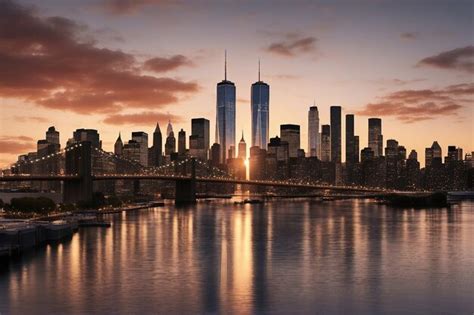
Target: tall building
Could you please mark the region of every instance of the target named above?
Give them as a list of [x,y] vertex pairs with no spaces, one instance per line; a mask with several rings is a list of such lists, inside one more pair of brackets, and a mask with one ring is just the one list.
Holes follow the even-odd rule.
[[440,164],[441,163],[442,155],[442,150],[440,146],[437,141],[434,141],[431,147],[425,149],[425,167],[429,167],[431,166],[434,159],[439,159]]
[[182,128],[178,133],[178,153],[180,156],[184,156],[186,153],[186,133]]
[[114,153],[119,156],[121,156],[123,152],[123,143],[121,139],[121,135],[119,132],[119,135],[114,145]]
[[331,126],[329,125],[322,125],[321,140],[321,155],[320,160],[326,162],[331,161]]
[[127,142],[123,147],[123,149],[122,154],[124,158],[138,162],[141,164],[142,150],[142,145],[138,142],[132,139]]
[[245,160],[247,156],[246,153],[246,143],[244,139],[244,135],[242,131],[242,137],[239,143],[238,148],[238,158]]
[[270,142],[268,145],[268,154],[273,155],[274,155],[277,161],[282,161],[287,162],[289,158],[289,146],[288,142],[284,141],[280,138],[277,136],[274,138],[270,138]]
[[330,106],[330,115],[331,137],[331,161],[337,163],[341,162],[341,106]]
[[218,143],[214,143],[211,148],[210,151],[210,162],[211,166],[216,167],[220,166],[221,162],[221,148],[219,144]]
[[354,115],[352,114],[347,114],[346,117],[346,143],[345,141],[346,149],[346,153],[345,151],[346,159],[346,163],[357,163],[358,161],[358,149],[359,151],[358,137],[354,135]]
[[139,132],[132,132],[132,140],[133,140],[140,144],[140,157],[139,161],[141,165],[146,166],[148,166],[148,135],[147,133],[142,131],[137,131]]
[[74,142],[78,142],[87,141],[91,142],[91,146],[97,148],[101,148],[101,142],[99,138],[99,134],[97,130],[93,129],[88,129],[80,128],[82,129],[77,129],[73,132],[73,136]]
[[168,136],[167,136],[165,144],[165,155],[169,157],[170,156],[174,153],[176,152],[176,141],[173,130],[172,130]]
[[317,106],[311,106],[308,113],[308,146],[309,156],[321,158],[321,155],[319,125],[319,114]]
[[192,134],[189,138],[189,154],[202,160],[207,162],[208,157],[210,138],[209,120],[202,118],[196,118],[191,120],[191,130]]
[[379,118],[369,118],[368,123],[368,143],[369,147],[373,150],[374,154],[375,157],[382,156],[383,145],[382,126],[382,120]]
[[252,146],[257,146],[265,150],[267,147],[269,136],[269,85],[260,79],[260,63],[259,61],[258,77],[258,81],[252,84],[251,91],[251,123],[252,133],[251,137]]
[[291,124],[283,124],[285,125],[280,125],[280,136],[282,141],[286,141],[288,143],[289,149],[289,157],[297,157],[298,155],[298,151],[300,148],[300,127],[299,125]]
[[234,83],[227,80],[227,68],[226,55],[225,57],[225,73],[224,80],[217,84],[216,120],[216,143],[220,144],[221,155],[220,161],[226,161],[227,158],[233,158],[233,156],[226,156],[231,147],[235,147],[235,133],[236,107],[236,88]]
[[167,130],[166,137],[168,137],[173,130],[173,129],[170,119],[169,122],[167,126]]
[[153,133],[153,142],[151,150],[152,159],[152,166],[159,166],[161,165],[162,157],[162,152],[163,148],[162,141],[162,136],[160,128],[158,121],[154,132]]
[[56,130],[54,126],[50,127],[49,127],[47,132],[46,133],[46,138],[47,142],[51,144],[60,145],[60,141],[59,132],[57,131]]

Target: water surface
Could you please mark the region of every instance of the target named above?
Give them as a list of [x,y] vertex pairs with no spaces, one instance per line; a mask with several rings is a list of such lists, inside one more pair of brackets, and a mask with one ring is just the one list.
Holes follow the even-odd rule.
[[379,313],[472,314],[474,307],[474,203],[466,202],[448,209],[428,210],[397,210],[367,201],[352,200],[321,203],[305,200],[284,200],[258,205],[235,205],[230,202],[201,202],[192,207],[179,209],[170,206],[110,216],[112,227],[82,229],[68,241],[38,249],[5,266],[0,270],[0,314],[161,313],[165,314],[226,313],[248,314],[253,313],[290,314],[301,313],[345,313],[358,314]]

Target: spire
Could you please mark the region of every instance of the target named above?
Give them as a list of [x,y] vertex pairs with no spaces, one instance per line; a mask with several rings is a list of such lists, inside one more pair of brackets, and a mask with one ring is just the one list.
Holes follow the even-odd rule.
[[244,132],[242,129],[242,137],[240,141],[241,142],[245,142],[244,137]]
[[156,127],[154,132],[156,133],[158,133],[156,132],[161,133],[160,126],[159,127],[159,122],[157,122]]
[[224,80],[227,81],[227,52],[225,49],[225,70],[224,68],[225,72],[225,76]]
[[260,76],[260,57],[258,60],[258,81],[260,82],[261,81]]
[[119,132],[119,135],[117,141],[121,141],[121,132]]

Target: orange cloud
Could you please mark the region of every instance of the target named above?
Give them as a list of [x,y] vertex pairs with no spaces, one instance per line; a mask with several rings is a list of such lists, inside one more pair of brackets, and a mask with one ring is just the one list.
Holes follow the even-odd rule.
[[463,71],[463,72],[474,73],[474,46],[465,46],[467,47],[458,48],[448,51],[442,52],[436,55],[429,57],[425,58],[418,62],[417,66],[429,66],[443,69]]
[[291,33],[285,35],[283,39],[272,43],[266,47],[266,51],[282,56],[289,57],[293,57],[297,55],[302,53],[306,53],[316,51],[316,46],[317,38],[310,36],[304,36],[300,34]]
[[368,104],[362,109],[355,113],[368,116],[393,116],[403,122],[410,123],[448,115],[457,115],[458,111],[466,105],[473,105],[473,100],[468,98],[474,91],[474,84],[470,83],[447,86],[443,89],[403,90],[394,92],[380,98],[380,101]]
[[175,55],[169,58],[161,57],[157,57],[147,60],[144,64],[144,69],[159,73],[165,72],[176,69],[183,66],[192,66],[193,62],[186,57],[182,55]]
[[93,40],[82,40],[84,28],[73,21],[62,17],[39,18],[32,11],[14,3],[8,1],[0,3],[0,77],[0,97],[6,97],[22,99],[47,108],[71,111],[82,114],[119,112],[122,108],[153,108],[162,107],[178,101],[181,95],[195,93],[199,86],[193,82],[186,82],[172,78],[141,75],[140,70],[141,66],[133,55],[117,50],[96,47]]
[[114,125],[153,125],[159,122],[165,124],[170,120],[174,122],[181,122],[183,121],[181,117],[174,115],[165,114],[157,112],[142,112],[138,114],[116,114],[110,115],[104,119],[104,123]]
[[17,136],[7,137],[5,136],[0,138],[0,153],[5,154],[21,154],[25,152],[33,150],[36,148],[34,140],[32,138],[24,136]]

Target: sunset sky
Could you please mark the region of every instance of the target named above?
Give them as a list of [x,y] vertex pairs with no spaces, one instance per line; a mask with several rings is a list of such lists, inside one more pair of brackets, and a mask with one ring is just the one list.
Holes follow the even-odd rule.
[[262,80],[270,84],[270,137],[277,135],[281,123],[296,123],[302,126],[302,148],[307,148],[307,110],[315,102],[319,109],[321,124],[329,124],[329,106],[343,106],[343,114],[356,113],[356,132],[360,137],[360,149],[367,146],[367,118],[382,117],[384,140],[396,139],[409,150],[417,149],[419,159],[424,165],[424,149],[437,139],[446,155],[447,145],[459,145],[466,153],[474,150],[473,108],[474,102],[474,2],[457,0],[435,1],[400,0],[306,1],[272,1],[98,0],[0,1],[0,167],[14,162],[19,154],[36,150],[36,140],[43,138],[48,127],[54,125],[60,131],[62,146],[77,128],[99,129],[104,149],[110,151],[120,130],[124,141],[129,140],[131,131],[145,131],[151,135],[158,120],[164,132],[169,117],[175,129],[184,128],[189,136],[191,118],[204,117],[211,120],[211,143],[214,139],[216,92],[216,83],[223,79],[224,48],[228,56],[228,78],[237,84],[237,141],[243,129],[248,144],[250,140],[250,85],[257,80],[257,62],[261,59]]

